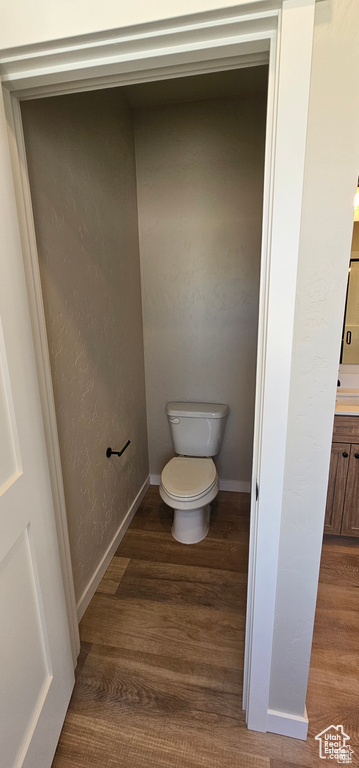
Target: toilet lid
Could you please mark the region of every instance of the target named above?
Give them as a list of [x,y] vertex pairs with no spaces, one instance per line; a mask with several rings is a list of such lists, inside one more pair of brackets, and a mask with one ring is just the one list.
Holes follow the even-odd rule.
[[169,495],[187,499],[202,495],[214,485],[217,475],[216,469],[212,458],[204,458],[184,457],[175,457],[169,461],[162,471],[161,480],[163,486]]

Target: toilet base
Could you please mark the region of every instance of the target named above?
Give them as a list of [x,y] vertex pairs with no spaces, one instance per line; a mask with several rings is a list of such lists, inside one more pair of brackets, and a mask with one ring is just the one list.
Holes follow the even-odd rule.
[[197,509],[186,510],[174,509],[174,518],[171,532],[173,537],[179,542],[185,544],[194,544],[203,540],[207,535],[209,529],[210,511],[210,505],[208,504]]

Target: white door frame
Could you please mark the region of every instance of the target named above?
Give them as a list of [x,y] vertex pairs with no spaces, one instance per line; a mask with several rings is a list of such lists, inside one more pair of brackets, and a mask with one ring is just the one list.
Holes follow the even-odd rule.
[[[73,652],[77,656],[79,643],[56,420],[36,243],[20,109],[21,100],[221,70],[269,62],[269,81],[264,192],[255,419],[252,487],[250,550],[243,703],[249,729],[287,733],[285,713],[271,712],[268,706],[287,425],[296,282],[301,214],[315,0],[245,0],[235,7],[52,42],[37,44],[0,52],[0,70],[7,114],[19,219],[33,328],[45,428]],[[304,712],[302,718],[290,718],[290,735],[306,738],[307,720]],[[256,502],[256,482],[259,486],[259,498]]]

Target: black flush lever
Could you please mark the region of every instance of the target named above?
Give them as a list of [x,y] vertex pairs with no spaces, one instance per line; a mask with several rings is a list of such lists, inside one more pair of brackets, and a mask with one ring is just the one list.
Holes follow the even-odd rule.
[[130,442],[132,441],[128,440],[124,447],[120,450],[122,451],[115,451],[110,447],[107,448],[106,453],[106,457],[109,458],[113,455],[121,456],[125,451],[130,444]]

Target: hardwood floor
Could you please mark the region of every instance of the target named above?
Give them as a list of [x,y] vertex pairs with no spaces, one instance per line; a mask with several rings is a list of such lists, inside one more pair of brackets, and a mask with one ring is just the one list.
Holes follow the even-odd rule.
[[220,492],[213,505],[210,532],[201,544],[188,546],[177,543],[170,535],[172,512],[160,499],[157,487],[151,486],[80,624],[82,648],[76,675],[76,684],[52,768],[203,768],[297,768],[322,764],[314,736],[328,725],[341,723],[350,736],[355,759],[359,757],[358,718],[359,540],[326,540],[324,544],[307,706],[310,720],[310,732],[307,742],[247,731],[241,706],[249,519],[249,495]]

